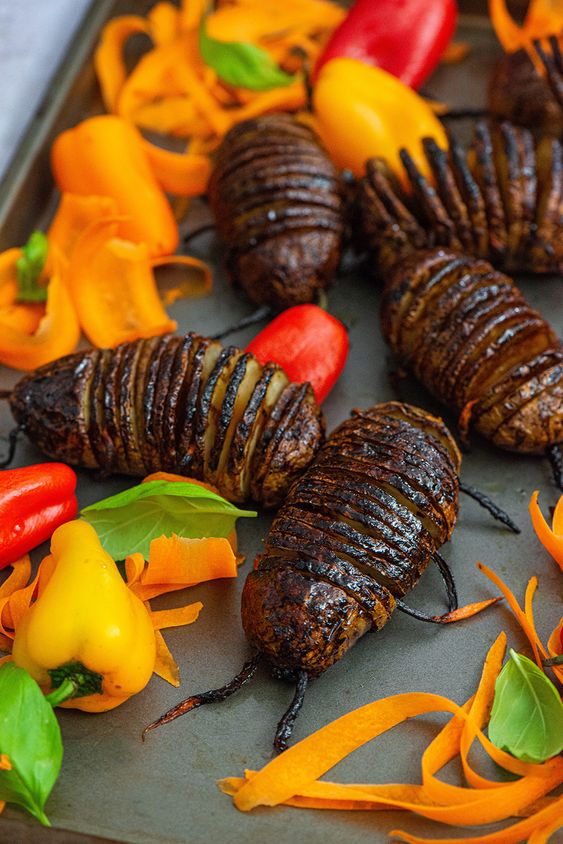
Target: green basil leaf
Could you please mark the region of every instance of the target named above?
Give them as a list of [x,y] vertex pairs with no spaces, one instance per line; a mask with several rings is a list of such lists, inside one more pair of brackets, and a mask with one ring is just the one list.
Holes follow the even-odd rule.
[[285,73],[272,59],[266,51],[250,43],[242,42],[226,42],[215,39],[208,35],[206,28],[206,20],[204,16],[199,33],[199,46],[201,55],[205,63],[215,70],[220,79],[233,86],[262,91],[280,87],[286,87],[294,81],[296,77]]
[[45,698],[39,686],[25,670],[10,662],[0,667],[0,754],[7,757],[12,770],[0,769],[0,800],[20,805],[46,826],[51,826],[44,812],[44,806],[60,772],[63,750],[60,729],[52,708]]
[[554,756],[563,750],[563,704],[554,685],[532,660],[510,649],[510,658],[498,676],[495,686],[495,696],[488,731],[490,740],[498,747],[522,761],[540,763]]
[[81,514],[95,529],[105,550],[115,559],[122,559],[131,553],[139,552],[148,560],[151,541],[157,537],[175,535],[189,538],[226,537],[230,533],[238,517],[255,517],[258,513],[240,509],[216,494],[198,485],[187,482],[156,480],[141,484],[82,509]]
[[39,278],[43,270],[47,256],[48,248],[48,240],[44,233],[35,230],[31,235],[27,242],[22,249],[22,255],[16,262],[16,267],[18,279],[18,301],[38,303],[45,302],[47,298],[47,287],[38,283]]

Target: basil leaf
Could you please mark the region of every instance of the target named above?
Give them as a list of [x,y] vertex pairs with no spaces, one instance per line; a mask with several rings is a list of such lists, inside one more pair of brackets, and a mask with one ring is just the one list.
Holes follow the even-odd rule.
[[45,803],[57,779],[61,768],[63,749],[59,725],[51,707],[33,678],[23,669],[10,662],[0,667],[0,757],[4,756],[6,764],[0,766],[0,800],[20,805],[47,827],[50,823],[43,810]]
[[284,72],[272,59],[266,51],[250,43],[242,42],[226,42],[215,39],[208,35],[206,28],[206,20],[204,16],[201,24],[199,34],[199,46],[201,55],[205,63],[215,70],[220,79],[233,86],[262,91],[280,87],[285,87],[295,81],[295,77]]
[[554,685],[533,661],[511,649],[510,658],[498,676],[495,686],[495,696],[488,731],[490,740],[498,747],[522,761],[540,763],[554,756],[563,750],[563,704]]
[[139,552],[148,560],[151,541],[163,535],[168,536],[175,534],[187,538],[226,537],[231,532],[238,517],[255,517],[258,513],[240,509],[211,491],[192,483],[161,480],[155,480],[141,484],[82,509],[81,514],[95,529],[105,550],[115,559],[122,559],[131,553]]
[[48,241],[46,235],[39,231],[34,231],[22,249],[22,255],[16,262],[16,267],[18,279],[18,291],[17,298],[19,302],[29,302],[38,303],[45,302],[47,298],[47,287],[37,283],[44,267],[48,250]]

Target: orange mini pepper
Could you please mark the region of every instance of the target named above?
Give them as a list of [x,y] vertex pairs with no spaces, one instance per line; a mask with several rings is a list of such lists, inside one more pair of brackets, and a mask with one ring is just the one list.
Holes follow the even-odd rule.
[[314,108],[319,133],[332,158],[339,167],[350,169],[357,176],[362,176],[366,160],[374,156],[383,157],[398,174],[402,173],[399,153],[401,148],[407,149],[422,172],[428,174],[428,164],[424,155],[421,142],[424,137],[432,136],[441,148],[448,148],[448,142],[443,126],[423,99],[394,76],[381,69],[351,58],[335,58],[321,68],[313,93]]
[[66,283],[66,260],[56,248],[50,249],[45,274],[49,278],[45,304],[18,303],[17,262],[23,251],[15,248],[0,254],[0,363],[21,370],[31,370],[73,351],[78,343],[80,332],[77,316]]
[[178,228],[170,205],[151,168],[142,137],[136,128],[125,120],[115,115],[103,115],[90,118],[58,136],[52,148],[52,168],[58,187],[64,192],[113,198],[117,205],[118,213],[124,215],[118,231],[122,237],[135,243],[145,243],[152,257],[174,253],[179,241]]
[[119,223],[106,217],[90,225],[78,240],[73,250],[68,275],[68,284],[83,331],[91,342],[98,347],[108,348],[143,337],[154,336],[174,331],[177,323],[168,317],[160,298],[146,244],[129,242],[116,236]]

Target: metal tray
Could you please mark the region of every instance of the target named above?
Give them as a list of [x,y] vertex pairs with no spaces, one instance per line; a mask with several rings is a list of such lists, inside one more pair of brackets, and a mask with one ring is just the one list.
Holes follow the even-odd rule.
[[[396,826],[437,838],[462,832],[397,812],[327,812],[279,808],[240,815],[214,785],[217,779],[269,761],[273,731],[294,690],[261,670],[252,684],[226,703],[201,709],[140,740],[142,727],[187,694],[221,685],[235,674],[248,654],[239,618],[239,596],[245,576],[267,530],[271,517],[262,514],[258,520],[242,520],[239,527],[240,545],[248,559],[237,581],[218,582],[159,600],[162,607],[200,598],[205,607],[196,625],[166,633],[167,640],[181,667],[182,685],[178,691],[155,677],[145,691],[114,711],[99,716],[59,710],[65,750],[62,772],[46,807],[55,829],[46,831],[9,806],[0,818],[0,841],[6,844],[114,840],[144,844],[203,844],[211,839],[239,842],[263,841],[289,844],[306,839],[309,843],[387,841],[387,831]],[[441,629],[396,613],[382,632],[365,636],[342,661],[310,685],[295,731],[295,741],[355,707],[390,694],[415,690],[439,692],[461,703],[474,691],[486,650],[502,628],[514,648],[526,650],[526,643],[507,608],[502,605],[465,623]],[[520,596],[531,573],[539,574],[541,601],[538,626],[542,635],[554,628],[561,610],[561,579],[556,567],[533,535],[527,511],[528,496],[537,488],[544,511],[557,499],[547,461],[501,453],[477,438],[461,469],[463,478],[492,495],[524,528],[521,537],[514,536],[495,523],[473,502],[463,498],[457,530],[444,552],[455,573],[462,603],[494,595],[491,584],[474,568],[480,558],[507,579]],[[142,12],[145,3],[100,1],[94,5],[0,192],[0,248],[24,242],[32,228],[44,224],[53,208],[54,194],[47,161],[50,142],[60,130],[101,109],[91,65],[91,49],[102,21],[111,13]],[[352,256],[348,256],[329,296],[329,310],[350,326],[351,352],[344,374],[325,404],[329,430],[356,408],[394,397],[388,378],[389,356],[378,327],[379,292]],[[388,733],[342,762],[330,775],[339,781],[418,782],[420,754],[444,717],[420,718]],[[463,18],[458,37],[471,41],[472,53],[462,64],[440,68],[426,87],[432,96],[465,108],[484,106],[486,78],[499,52],[494,38],[483,18]],[[206,299],[179,302],[170,309],[181,329],[213,334],[252,311],[252,306],[226,284],[221,269],[221,247],[211,235],[196,240],[192,252],[212,261],[217,270],[213,296]],[[561,279],[521,279],[530,302],[562,329]],[[79,501],[82,506],[127,487],[132,481],[121,476],[101,483],[91,473],[79,472]],[[430,568],[410,598],[418,607],[442,611],[444,605],[439,577]],[[404,397],[454,421],[412,382],[405,382]],[[18,445],[16,465],[41,461],[44,457],[25,440]],[[206,211],[204,203],[194,203],[184,227],[191,228]],[[13,425],[5,404],[0,409],[0,432],[5,436]],[[19,375],[5,369],[0,372],[0,388],[11,386]],[[245,345],[257,328],[235,334],[230,340]],[[458,783],[459,771],[450,766],[444,776]],[[469,126],[455,126],[463,134]]]

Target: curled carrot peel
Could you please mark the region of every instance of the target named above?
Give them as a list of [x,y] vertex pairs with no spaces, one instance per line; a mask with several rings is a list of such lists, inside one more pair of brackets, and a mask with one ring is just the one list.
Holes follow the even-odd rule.
[[559,499],[554,511],[552,523],[552,528],[549,527],[539,507],[538,502],[539,491],[534,491],[531,498],[529,506],[529,510],[533,526],[537,536],[540,541],[555,560],[563,572],[563,494]]
[[[543,661],[549,656],[538,635],[535,626],[532,603],[537,584],[537,577],[532,577],[527,585],[524,610],[519,604],[514,594],[495,572],[479,561],[476,567],[487,576],[502,592],[510,608],[532,647],[538,667],[543,670]],[[563,683],[563,666],[552,666],[552,670],[559,682]],[[554,656],[561,651],[552,651],[549,655]],[[563,618],[556,630],[563,625]],[[555,639],[549,641],[555,646]]]
[[[258,772],[246,771],[244,777],[223,779],[218,786],[232,797],[238,809],[247,811],[259,805],[291,805],[306,808],[360,810],[390,808],[406,809],[428,818],[446,823],[473,826],[504,819],[529,811],[529,817],[495,835],[462,840],[500,844],[509,841],[517,842],[533,833],[539,836],[553,825],[561,810],[562,800],[543,799],[563,781],[563,759],[555,758],[540,765],[519,762],[490,744],[481,731],[488,721],[493,698],[495,681],[500,671],[507,638],[501,633],[488,653],[477,692],[461,707],[441,696],[418,693],[393,696],[362,707],[338,719],[283,753]],[[349,785],[320,781],[319,777],[350,752],[388,729],[415,715],[434,710],[451,712],[454,716],[433,740],[422,757],[422,785],[383,785],[357,784]],[[474,737],[478,739],[495,762],[521,776],[514,782],[497,782],[483,778],[469,767],[467,756]],[[458,787],[438,780],[434,775],[459,753],[469,782],[468,774],[474,779],[475,787]],[[390,834],[410,841],[427,841],[394,829]],[[435,839],[454,842],[461,839]]]
[[[169,2],[159,3],[145,19],[138,16],[124,16],[110,21],[104,29],[95,57],[95,65],[107,110],[142,128],[169,136],[197,139],[208,147],[204,154],[189,147],[184,153],[169,152],[159,145],[145,140],[145,149],[158,182],[169,193],[192,197],[205,191],[211,165],[208,154],[235,123],[274,110],[296,110],[306,105],[307,94],[303,78],[296,79],[295,83],[263,92],[234,87],[221,81],[214,70],[205,64],[199,51],[199,28],[208,6],[203,0],[191,0],[177,9]],[[207,32],[213,39],[250,43],[268,52],[271,58],[291,73],[301,69],[303,59],[296,57],[298,48],[312,67],[334,28],[343,20],[346,11],[328,0],[290,0],[281,4],[275,0],[236,0],[217,9],[206,17]],[[147,34],[154,47],[143,55],[131,72],[126,69],[124,50],[129,39],[139,33]]]

